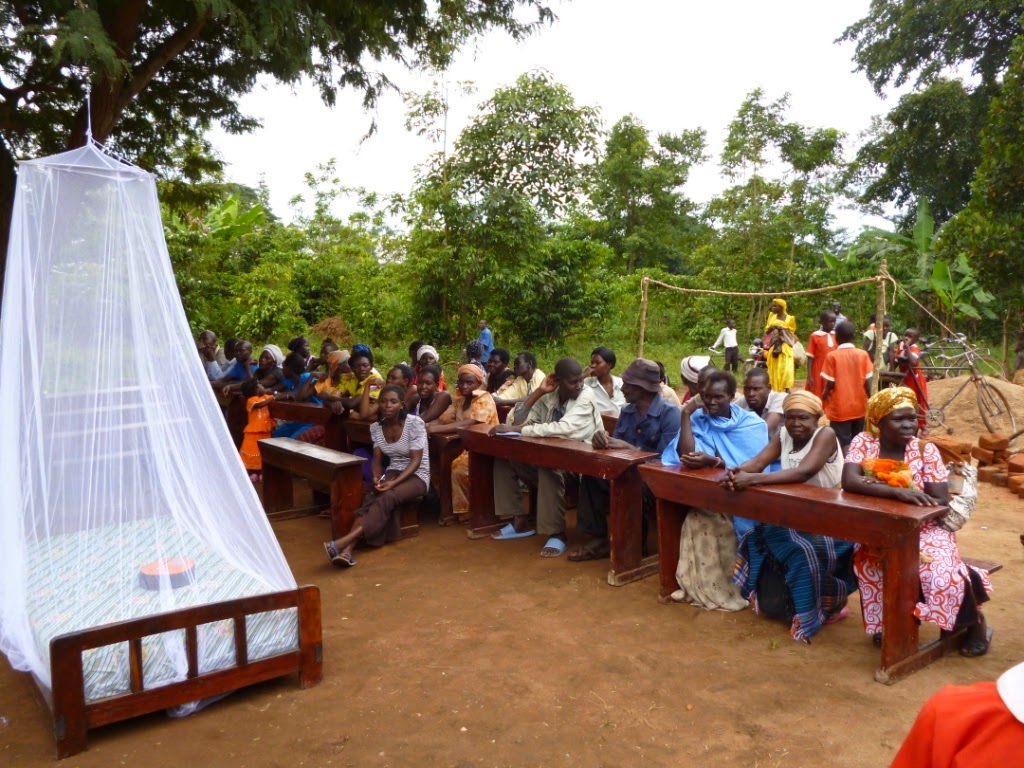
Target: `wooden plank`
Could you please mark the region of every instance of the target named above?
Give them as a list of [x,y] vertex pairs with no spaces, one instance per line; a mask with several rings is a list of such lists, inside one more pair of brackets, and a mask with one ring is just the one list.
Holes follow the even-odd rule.
[[[470,453],[471,518],[469,537],[478,538],[500,527],[493,507],[493,457],[502,458],[538,466],[558,469],[608,480],[612,486],[608,513],[610,534],[611,564],[608,580],[610,584],[618,586],[654,573],[654,563],[644,563],[642,556],[642,482],[635,468],[657,457],[656,453],[630,449],[596,449],[588,443],[557,438],[510,437],[490,436],[487,424],[458,429],[464,445]],[[489,463],[477,458],[484,455],[492,457]],[[485,489],[477,492],[478,485]],[[485,493],[492,498],[482,498]]]
[[502,435],[489,436],[489,425],[472,425],[458,430],[466,450],[534,465],[565,470],[571,472],[610,480],[626,471],[629,467],[641,464],[657,457],[657,453],[627,449],[596,449],[588,443],[558,438],[511,437]]
[[1002,564],[992,561],[969,557],[961,556],[962,561],[968,565],[987,572],[989,574],[994,573],[1002,569]]
[[452,511],[452,485],[451,468],[453,461],[465,451],[460,437],[453,433],[432,434],[429,439],[431,470],[440,502],[440,512],[439,521],[441,525],[448,525],[456,520]]
[[199,673],[198,656],[198,636],[197,627],[191,626],[186,628],[186,652],[188,664],[188,677],[191,678],[197,677]]
[[262,453],[266,457],[265,451],[274,456],[287,456],[298,455],[307,460],[322,464],[332,468],[361,464],[365,459],[328,448],[288,438],[266,438],[258,442]]
[[131,692],[137,693],[144,689],[143,673],[142,644],[142,637],[134,637],[129,642],[129,670],[130,688]]
[[236,663],[239,667],[243,667],[249,663],[248,653],[247,630],[246,616],[244,614],[233,617],[234,634]]
[[919,529],[924,522],[942,514],[946,507],[919,507],[890,500],[805,485],[760,486],[737,493],[722,488],[720,482],[725,473],[721,470],[691,470],[654,463],[641,466],[638,470],[656,497],[661,565],[661,596],[663,601],[676,589],[675,570],[679,555],[678,541],[684,517],[689,506],[730,514],[738,514],[753,520],[792,528],[814,534],[827,535],[872,546],[880,552],[885,573],[883,604],[883,642],[880,667],[875,676],[879,682],[891,683],[927,664],[942,653],[947,643],[919,648],[919,630],[913,614],[919,588]]
[[334,415],[330,408],[312,403],[274,400],[268,407],[272,418],[322,426],[327,424]]
[[323,652],[322,647],[322,613],[320,592],[317,586],[307,585],[299,588],[300,600],[298,618],[298,629],[301,659],[299,672],[300,686],[305,689],[319,684],[322,679]]
[[350,445],[372,445],[372,439],[370,435],[370,427],[374,422],[370,420],[358,418],[351,415],[345,420],[345,429]]
[[245,667],[232,667],[207,673],[191,679],[130,694],[99,700],[86,705],[86,720],[89,729],[230,691],[292,673],[299,669],[301,658],[297,650],[253,662]]

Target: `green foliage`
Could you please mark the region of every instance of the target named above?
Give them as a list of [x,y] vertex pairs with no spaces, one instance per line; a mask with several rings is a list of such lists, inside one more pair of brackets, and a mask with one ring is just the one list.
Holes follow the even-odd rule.
[[970,197],[970,183],[981,157],[980,134],[985,123],[991,92],[982,88],[969,89],[957,80],[937,80],[922,90],[902,96],[897,106],[883,118],[874,118],[866,143],[861,146],[849,171],[849,182],[858,189],[858,200],[869,207],[892,202],[904,213],[900,223],[909,228],[916,201],[928,200],[940,225],[965,206]]
[[657,139],[657,145],[652,144],[647,129],[632,116],[625,116],[613,127],[606,143],[604,156],[597,165],[591,200],[600,218],[593,235],[609,245],[624,263],[626,273],[632,273],[635,269],[662,265],[677,271],[681,268],[681,254],[689,251],[702,230],[694,214],[696,206],[684,197],[681,190],[688,177],[692,165],[705,161],[706,135],[702,128],[678,134],[662,134]]
[[944,229],[938,246],[939,252],[948,258],[966,253],[982,284],[1014,308],[1024,306],[1024,282],[1019,278],[1024,272],[1024,242],[1021,237],[1024,227],[1024,34],[1014,42],[1010,67],[998,97],[992,100],[987,125],[982,134],[982,160],[973,184],[971,201]]
[[965,255],[962,254],[951,264],[940,258],[934,262],[931,274],[926,280],[919,280],[916,287],[932,291],[935,295],[944,315],[944,323],[952,329],[955,324],[955,318],[957,314],[980,320],[983,314],[987,319],[996,319],[996,315],[987,305],[993,302],[994,296],[981,288],[977,281]]
[[886,85],[901,86],[915,78],[918,85],[926,84],[963,65],[969,65],[973,74],[988,86],[994,85],[1005,68],[1013,41],[1021,32],[1020,20],[1024,10],[1024,3],[1007,0],[961,0],[955,3],[944,0],[873,0],[869,14],[846,29],[838,41],[856,41],[854,60],[880,94]]
[[553,218],[571,208],[587,180],[586,162],[598,154],[599,111],[591,107],[577,105],[571,93],[543,70],[520,75],[514,86],[498,89],[458,138],[445,177],[458,186],[464,195],[486,194],[489,189],[499,188],[524,196],[546,217]]

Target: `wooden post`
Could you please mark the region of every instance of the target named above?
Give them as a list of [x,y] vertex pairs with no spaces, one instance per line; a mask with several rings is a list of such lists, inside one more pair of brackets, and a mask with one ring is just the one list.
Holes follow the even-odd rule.
[[877,289],[875,333],[874,370],[872,385],[872,389],[875,394],[879,391],[880,383],[880,373],[882,369],[883,361],[884,324],[885,304],[885,281],[888,275],[887,266],[887,260],[883,258],[880,265]]
[[643,276],[641,283],[641,304],[640,333],[637,357],[642,359],[644,352],[645,337],[648,303],[648,296],[649,276]]

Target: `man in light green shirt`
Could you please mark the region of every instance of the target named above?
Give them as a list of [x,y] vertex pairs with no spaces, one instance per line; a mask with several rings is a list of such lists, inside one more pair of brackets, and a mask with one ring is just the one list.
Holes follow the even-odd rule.
[[[603,429],[601,414],[590,390],[583,386],[583,369],[574,358],[563,358],[556,363],[554,374],[546,377],[521,406],[526,417],[521,424],[502,424],[492,428],[491,435],[515,433],[528,437],[558,437],[588,443],[595,432]],[[526,530],[527,519],[519,499],[519,480],[537,492],[537,532],[548,537],[540,555],[547,557],[557,557],[563,553],[567,543],[565,517],[565,483],[568,472],[497,458],[494,462],[494,503],[497,516],[512,521],[492,536],[498,540],[517,538],[533,535],[534,530]]]

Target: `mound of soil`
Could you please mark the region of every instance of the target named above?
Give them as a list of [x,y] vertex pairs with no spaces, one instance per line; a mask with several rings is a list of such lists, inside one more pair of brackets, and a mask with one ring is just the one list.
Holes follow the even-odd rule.
[[353,341],[353,337],[344,321],[338,317],[328,317],[310,328],[310,334],[317,336],[323,339],[331,339],[342,348],[350,346]]
[[[950,402],[945,405],[969,379],[967,375],[952,378],[929,381],[928,386],[929,405],[933,408],[943,407],[944,420],[947,426],[957,438],[973,442],[977,440],[978,435],[989,431],[981,417],[976,401],[976,387],[969,385]],[[1003,380],[986,377],[988,382],[1005,396],[1018,422],[1018,429],[1024,425],[1024,387]],[[937,435],[943,433],[941,427],[935,431]]]

